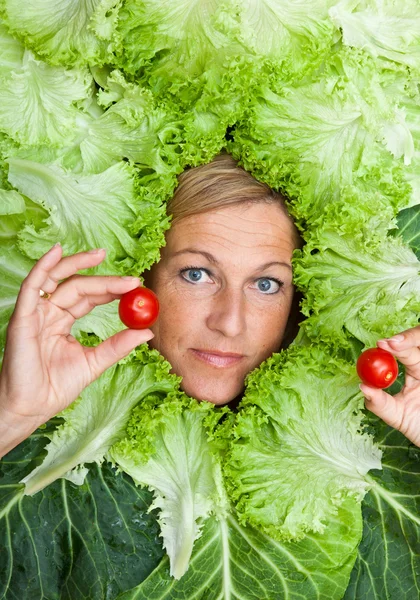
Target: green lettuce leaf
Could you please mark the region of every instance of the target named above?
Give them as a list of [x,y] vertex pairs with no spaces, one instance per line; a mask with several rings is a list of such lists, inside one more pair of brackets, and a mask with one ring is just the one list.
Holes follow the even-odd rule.
[[25,47],[16,39],[11,34],[0,18],[0,72],[1,76],[9,75],[12,71],[21,68],[23,56],[25,52]]
[[69,3],[65,0],[57,0],[53,5],[47,0],[35,0],[22,11],[22,5],[16,0],[3,0],[2,4],[4,20],[11,32],[23,41],[26,47],[34,50],[52,64],[63,64],[69,66],[88,62],[92,64],[102,63],[106,57],[108,44],[113,32],[115,20],[115,8],[120,6],[121,0],[92,0],[88,2],[78,0]]
[[[40,226],[48,215],[47,211],[37,204],[13,190],[11,185],[5,180],[0,188],[0,245],[13,243],[17,242],[17,236],[26,223],[31,223],[35,225]],[[0,169],[0,178],[2,174]],[[8,176],[4,174],[5,179]]]
[[366,496],[362,505],[364,525],[362,541],[358,549],[358,555],[344,600],[374,600],[393,599],[417,600],[420,593],[418,574],[419,563],[418,550],[420,546],[420,498],[418,493],[420,477],[420,449],[411,444],[401,433],[389,427],[372,414],[369,419],[369,424],[376,437],[377,444],[383,453],[382,462],[382,472],[373,471],[369,475],[371,490]]
[[[150,507],[152,500],[150,492],[135,486],[127,475],[117,474],[105,463],[100,467],[92,464],[82,487],[61,479],[32,497],[22,496],[21,484],[15,484],[30,471],[34,462],[40,459],[46,439],[40,430],[1,460],[0,505],[1,520],[0,545],[4,550],[0,568],[0,594],[7,600],[34,594],[77,600],[103,600],[105,593],[110,600],[140,584],[140,588],[127,592],[126,598],[190,598],[192,594],[203,600],[220,599],[253,600],[266,597],[295,599],[317,597],[337,600],[342,597],[354,559],[361,530],[360,513],[352,502],[344,503],[331,523],[332,537],[311,535],[298,543],[280,543],[255,530],[241,526],[232,515],[224,519],[209,518],[204,525],[202,534],[195,544],[190,569],[179,582],[170,577],[167,556],[159,563],[163,553],[158,536],[158,524]],[[47,433],[57,426],[57,422],[49,422]]]
[[261,78],[261,72],[274,79],[303,77],[305,70],[319,64],[332,43],[334,27],[327,13],[330,2],[315,1],[309,9],[306,3],[275,1],[268,5],[264,2],[253,3],[230,0],[226,2],[205,4],[188,0],[178,0],[168,5],[147,0],[141,3],[131,0],[124,4],[119,15],[112,63],[150,88],[156,96],[181,108],[186,132],[186,144],[184,151],[188,164],[207,162],[222,148],[226,129],[242,118],[244,110],[254,94],[255,83]]
[[359,503],[369,487],[366,476],[370,469],[380,469],[381,452],[375,447],[372,437],[363,432],[362,414],[363,400],[354,366],[336,358],[317,346],[301,346],[273,356],[247,378],[247,388],[235,426],[228,459],[224,464],[224,474],[227,479],[229,495],[233,499],[241,521],[260,528],[274,538],[281,540],[302,539],[307,531],[328,534],[329,519],[337,513],[337,507],[349,496]]
[[349,336],[353,336],[368,346],[375,346],[378,339],[391,336],[399,331],[417,325],[420,308],[420,263],[411,249],[405,245],[401,238],[388,237],[371,244],[358,237],[357,232],[352,239],[349,235],[341,235],[328,226],[319,230],[303,250],[301,257],[295,260],[295,281],[298,287],[306,292],[301,311],[308,317],[301,325],[312,339],[321,339],[338,347],[348,347]]
[[28,223],[19,235],[20,248],[31,258],[38,258],[50,248],[57,240],[61,241],[65,254],[70,254],[106,245],[107,257],[96,270],[100,273],[118,273],[130,271],[137,275],[150,265],[159,256],[158,243],[164,244],[164,231],[169,226],[162,201],[157,197],[152,211],[150,202],[145,206],[149,211],[148,215],[152,220],[142,226],[148,239],[148,229],[154,241],[154,248],[142,248],[142,240],[130,234],[129,230],[141,209],[141,203],[136,193],[135,170],[127,164],[122,162],[115,164],[102,173],[94,175],[79,175],[67,172],[57,165],[45,165],[22,159],[9,158],[9,180],[18,190],[49,211],[50,215],[42,228],[36,229]]
[[160,92],[164,89],[171,93],[178,89],[186,94],[186,87],[207,72],[212,72],[217,62],[220,73],[230,70],[233,65],[223,60],[229,56],[247,55],[270,60],[272,68],[277,62],[282,72],[301,77],[306,69],[315,67],[330,48],[336,36],[334,26],[328,15],[328,7],[334,4],[334,0],[321,0],[310,3],[275,0],[271,2],[239,2],[232,0],[221,3],[205,3],[188,0],[178,0],[169,6],[148,0],[141,3],[128,0],[120,10],[115,49],[115,62],[131,74],[146,73],[153,89]]
[[118,311],[118,300],[102,305],[97,306],[88,314],[76,320],[71,329],[71,334],[75,337],[79,338],[82,334],[82,332],[89,333],[93,333],[102,340],[104,340],[121,330],[122,326]]
[[[157,106],[150,90],[126,82],[122,74],[115,70],[108,78],[107,86],[110,91],[99,94],[99,102],[106,107],[110,100],[109,95],[116,100],[98,119],[90,122],[85,136],[80,145],[85,171],[91,173],[98,173],[124,158],[126,158],[142,167],[153,170],[159,175],[169,180],[182,170],[179,163],[180,145],[180,116]],[[118,85],[119,91],[118,96],[115,89]]]
[[78,113],[76,103],[85,100],[92,95],[92,78],[88,71],[76,69],[68,70],[62,67],[52,67],[36,59],[30,51],[26,50],[23,56],[21,68],[15,70],[8,76],[4,77],[0,66],[0,129],[22,145],[51,144],[56,145],[60,144],[73,135],[73,131]]
[[120,593],[138,584],[158,565],[163,553],[158,536],[158,527],[154,514],[148,510],[151,502],[151,493],[135,487],[128,476],[118,474],[106,462],[101,466],[91,465],[83,486],[77,486],[63,478],[32,497],[22,495],[22,484],[17,484],[41,458],[46,440],[45,433],[51,434],[59,420],[55,419],[49,423],[46,430],[39,430],[0,461],[0,546],[2,550],[0,565],[0,596],[6,600],[18,598],[63,598],[75,600],[101,600],[105,597],[114,598]]
[[328,7],[334,5],[336,0],[317,0],[309,3],[304,0],[275,0],[268,3],[264,1],[252,2],[241,2],[241,21],[239,39],[245,47],[257,55],[263,56],[281,64],[283,76],[302,78],[307,70],[316,68],[321,62],[333,44],[336,38],[334,28],[328,13]]
[[408,66],[415,71],[420,72],[420,24],[419,20],[420,12],[419,3],[415,0],[408,0],[398,3],[394,0],[386,0],[378,3],[367,0],[344,0],[329,9],[329,14],[335,25],[341,29],[343,42],[347,45],[360,48],[374,57],[388,60]]
[[398,215],[396,225],[397,228],[390,233],[400,236],[404,241],[413,251],[420,261],[420,204],[401,211]]
[[[206,67],[206,63],[216,55],[218,50],[224,48],[231,42],[232,34],[239,33],[238,6],[236,2],[216,3],[205,3],[188,0],[177,0],[169,4],[147,0],[140,3],[135,0],[127,0],[120,11],[117,29],[118,43],[115,50],[115,62],[128,73],[136,73],[140,68],[151,65],[154,72],[159,71],[159,80],[167,79],[169,74],[172,85],[187,80],[191,81],[202,74]],[[163,86],[169,83],[162,81]]]
[[181,0],[167,4],[147,1],[140,4],[134,0],[129,0],[120,11],[118,27],[119,44],[115,44],[113,63],[124,72],[135,76],[137,81],[152,90],[155,96],[181,116],[185,134],[183,154],[187,163],[195,165],[211,160],[224,144],[225,130],[241,117],[261,68],[260,62],[253,50],[245,50],[239,39],[241,32],[239,21],[240,6],[235,0],[220,4],[196,2]]
[[15,305],[17,296],[21,283],[33,266],[34,262],[22,254],[15,243],[11,242],[0,242],[0,279],[2,283],[0,290],[0,362],[3,357],[7,326]]
[[83,391],[80,398],[67,409],[60,414],[64,419],[64,423],[57,428],[50,437],[50,442],[47,447],[47,455],[41,464],[22,480],[25,485],[25,495],[33,495],[57,479],[63,477],[79,485],[83,483],[88,470],[84,465],[93,462],[101,463],[110,447],[123,437],[132,409],[148,395],[156,392],[169,393],[177,387],[179,379],[169,374],[170,366],[156,351],[140,352],[136,354],[137,360],[112,367],[106,371]]
[[[281,188],[292,201],[291,209],[296,218],[310,224],[316,223],[328,204],[350,196],[349,190],[369,204],[370,197],[381,198],[385,213],[391,205],[395,213],[409,204],[411,189],[406,179],[402,161],[394,159],[386,147],[395,124],[400,124],[403,118],[394,93],[388,92],[374,61],[358,50],[342,48],[331,55],[321,69],[301,82],[277,86],[263,82],[251,103],[249,111],[233,133],[233,140],[227,148],[240,160],[246,169],[275,189]],[[402,147],[409,160],[412,156],[413,148],[410,130],[404,128],[409,141]]]
[[172,399],[168,398],[161,405],[146,401],[136,407],[127,426],[127,435],[110,449],[109,457],[123,470],[131,476],[136,484],[146,486],[155,493],[152,508],[159,509],[159,520],[163,541],[170,563],[170,574],[177,579],[181,578],[188,569],[194,542],[200,536],[203,523],[211,513],[223,515],[228,507],[221,478],[220,461],[209,440],[209,433],[206,429],[206,420],[217,421],[224,414],[224,410],[216,409],[212,404],[178,396]]
[[258,599],[295,600],[318,598],[333,600],[341,599],[347,584],[361,532],[360,508],[350,501],[345,501],[330,523],[330,535],[324,536],[319,534],[309,535],[299,542],[279,542],[252,528],[242,526],[232,514],[224,518],[211,518],[204,524],[202,536],[196,542],[188,571],[183,578],[175,582],[170,576],[167,558],[137,587],[118,596],[118,600],[171,600],[185,598],[197,600],[254,600]]
[[6,190],[0,189],[0,215],[9,215],[20,214],[25,212],[26,207],[24,198],[17,192],[13,190]]
[[[405,120],[406,126],[409,130],[413,140],[414,151],[412,161],[406,166],[406,178],[411,187],[411,194],[409,206],[414,206],[420,204],[420,93],[417,82],[417,78],[413,76],[413,85],[407,94],[400,96],[401,110],[406,116]],[[396,131],[395,136],[399,145],[401,141],[400,131]]]

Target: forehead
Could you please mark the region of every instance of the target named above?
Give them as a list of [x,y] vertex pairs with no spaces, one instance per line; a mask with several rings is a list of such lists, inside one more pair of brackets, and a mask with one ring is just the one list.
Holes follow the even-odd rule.
[[187,217],[175,223],[167,235],[167,245],[164,252],[167,257],[184,249],[192,247],[214,253],[219,260],[224,258],[228,260],[230,256],[241,254],[243,259],[246,256],[275,256],[290,259],[295,246],[294,228],[291,220],[277,203],[268,203],[262,202],[253,204],[237,204]]

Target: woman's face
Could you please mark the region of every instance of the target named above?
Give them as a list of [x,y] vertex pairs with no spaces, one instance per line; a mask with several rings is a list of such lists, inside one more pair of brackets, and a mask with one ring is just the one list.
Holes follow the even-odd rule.
[[226,404],[243,391],[245,376],[278,349],[281,343],[291,307],[293,293],[291,259],[295,244],[293,225],[277,203],[259,203],[234,205],[185,218],[174,224],[167,234],[167,246],[161,250],[161,260],[152,268],[146,283],[158,295],[161,309],[158,320],[152,329],[156,337],[148,344],[158,350],[171,363],[174,373],[183,377],[182,388],[188,395],[217,404]]

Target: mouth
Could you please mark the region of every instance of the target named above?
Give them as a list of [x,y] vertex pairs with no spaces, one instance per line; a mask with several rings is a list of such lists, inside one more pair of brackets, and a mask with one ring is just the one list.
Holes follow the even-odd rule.
[[201,361],[213,366],[220,368],[226,368],[238,364],[245,356],[240,354],[234,353],[226,353],[214,350],[209,350],[191,349],[194,356]]

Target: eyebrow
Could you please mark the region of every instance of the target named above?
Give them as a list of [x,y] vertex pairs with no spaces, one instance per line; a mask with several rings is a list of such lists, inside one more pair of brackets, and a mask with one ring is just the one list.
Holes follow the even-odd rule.
[[[220,264],[218,260],[211,254],[205,251],[198,250],[193,248],[188,248],[181,250],[174,253],[173,256],[178,256],[184,254],[196,254],[204,256],[209,262],[216,265]],[[272,261],[260,266],[259,269],[264,270],[272,266],[279,265],[284,266],[292,270],[291,264],[281,261]]]

